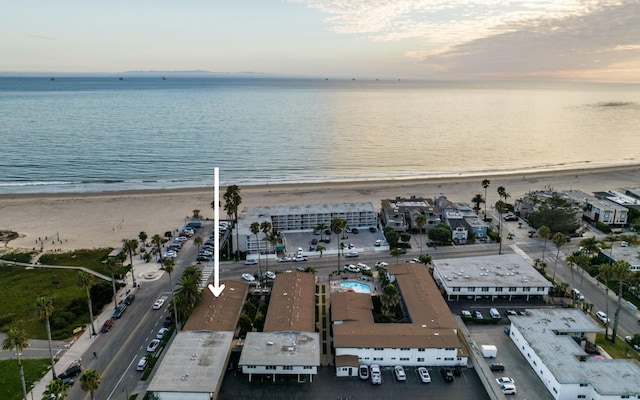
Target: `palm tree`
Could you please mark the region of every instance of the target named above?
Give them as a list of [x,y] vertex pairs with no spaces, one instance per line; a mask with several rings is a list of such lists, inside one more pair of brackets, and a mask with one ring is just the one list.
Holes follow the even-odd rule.
[[268,269],[268,259],[269,249],[268,247],[270,235],[272,232],[272,226],[271,222],[265,220],[260,223],[260,228],[264,235],[267,240],[266,244],[267,246],[266,250],[265,263],[265,271],[269,270]]
[[180,315],[180,321],[185,321],[188,317],[193,309],[204,295],[201,288],[202,278],[202,273],[199,268],[192,266],[186,267],[184,272],[178,283],[179,288],[176,290],[175,305]]
[[56,379],[57,375],[55,371],[55,365],[53,353],[52,348],[52,343],[50,322],[50,318],[54,310],[53,299],[41,296],[36,299],[36,307],[38,318],[44,320],[47,334],[50,357],[52,375],[52,379]]
[[204,244],[204,241],[202,237],[200,236],[196,236],[194,239],[194,243],[197,247],[198,252],[200,251],[200,247]]
[[240,194],[240,188],[236,185],[232,185],[227,187],[226,191],[223,196],[225,201],[224,210],[227,211],[228,215],[233,215],[235,221],[234,226],[236,233],[236,260],[240,259],[239,258],[239,236],[237,227],[239,207],[242,201]]
[[90,274],[80,270],[78,278],[78,285],[86,290],[90,319],[91,334],[95,335],[96,333],[94,325],[94,322],[92,306],[92,302],[90,294],[90,289],[93,283],[94,276]]
[[484,214],[485,218],[484,218],[486,221],[486,215],[487,217],[486,210],[486,204],[487,194],[487,190],[490,184],[490,180],[486,179],[484,179],[481,184],[485,191],[485,197],[484,195],[485,203],[485,212]]
[[24,372],[21,360],[22,351],[29,346],[27,334],[23,329],[15,327],[9,330],[5,339],[4,338],[2,349],[5,350],[15,350],[18,362],[19,372],[23,394],[23,399],[27,400],[26,382],[25,381]]
[[155,247],[157,251],[158,255],[158,262],[162,262],[162,247],[163,241],[162,237],[158,234],[156,234],[152,236],[151,241],[152,243]]
[[137,249],[138,244],[138,240],[134,239],[124,239],[123,242],[123,248],[128,254],[130,259],[130,263],[132,278],[132,284],[135,289],[136,286],[136,282],[134,269],[133,262],[133,256]]
[[500,200],[496,202],[495,207],[497,211],[498,209],[499,215],[498,229],[499,237],[499,254],[503,254],[501,253],[502,245],[502,215],[507,209],[507,205],[504,201]]
[[146,246],[146,241],[148,237],[147,233],[145,231],[141,231],[138,236],[139,239],[142,244]]
[[250,230],[255,236],[256,244],[258,251],[258,281],[260,284],[261,280],[262,274],[261,275],[260,260],[260,254],[258,234],[260,231],[260,225],[259,223],[254,221],[250,225]]
[[316,252],[317,250],[320,254],[320,258],[322,258],[322,256],[325,249],[326,251],[326,247],[325,247],[321,245],[317,245],[316,248]]
[[334,218],[331,222],[330,228],[332,232],[336,234],[338,246],[338,269],[340,269],[340,255],[341,251],[340,244],[340,235],[343,231],[346,226],[346,220],[339,218]]
[[163,266],[165,271],[168,274],[170,283],[171,299],[174,311],[174,319],[176,322],[176,327],[177,325],[177,312],[174,299],[174,294],[172,280],[172,275],[171,275],[174,270],[175,266],[175,262],[174,259],[169,257],[164,260],[163,261]]
[[542,225],[538,230],[538,235],[542,238],[544,239],[544,244],[542,256],[542,262],[544,262],[544,257],[546,249],[547,241],[547,240],[551,238],[551,232],[549,228],[545,225]]
[[399,248],[395,247],[390,251],[390,255],[395,256],[397,260],[397,263],[399,263],[399,258],[400,252]]
[[587,238],[580,241],[579,244],[583,249],[585,251],[589,254],[595,254],[599,251],[598,242],[595,238],[596,237],[589,237],[591,238]]
[[422,254],[419,256],[419,260],[425,264],[430,264],[432,261],[432,256],[428,254],[424,253],[426,254]]
[[[606,304],[605,308],[605,312],[608,319],[609,311],[609,299],[608,292],[609,290],[608,283],[613,276],[613,268],[612,264],[601,264],[598,269],[599,272],[598,275],[603,281],[605,286],[605,300]],[[608,328],[609,324],[608,321],[605,325],[605,339],[609,338],[608,337]]]
[[390,315],[390,310],[394,308],[398,304],[400,300],[400,296],[398,292],[396,287],[392,284],[388,284],[382,289],[382,293],[380,298],[382,305],[384,315]]
[[612,267],[612,273],[611,280],[617,281],[618,285],[617,302],[616,310],[614,316],[614,324],[612,332],[612,343],[615,343],[617,332],[619,320],[619,316],[622,304],[623,286],[623,282],[627,280],[631,277],[630,265],[627,261],[621,260],[615,262]]
[[557,264],[558,263],[560,247],[566,243],[566,239],[565,235],[560,232],[556,232],[552,237],[551,239],[554,244],[557,248],[557,252],[554,267],[553,277],[552,280],[555,285],[555,279]]
[[101,376],[96,369],[87,369],[80,378],[81,386],[82,390],[90,393],[91,400],[95,400],[95,393],[98,389],[101,383]]
[[116,259],[113,257],[108,257],[105,264],[106,267],[109,271],[111,276],[114,305],[114,309],[118,308],[117,301],[117,296],[115,280],[115,271],[116,271],[118,267]]
[[48,400],[51,399],[63,399],[67,398],[69,386],[65,384],[63,380],[57,379],[53,379],[46,387],[43,398]]
[[474,209],[478,214],[480,210],[480,204],[485,203],[485,200],[481,194],[476,194],[472,199],[471,201],[476,204],[475,205]]
[[415,218],[415,223],[418,228],[420,231],[420,251],[422,254],[423,245],[422,241],[423,243],[422,228],[425,226],[426,222],[426,217],[422,214],[418,214]]

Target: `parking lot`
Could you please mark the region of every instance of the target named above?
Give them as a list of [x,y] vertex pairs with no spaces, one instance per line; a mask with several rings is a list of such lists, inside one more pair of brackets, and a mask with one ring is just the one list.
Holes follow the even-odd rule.
[[403,382],[396,381],[392,367],[382,367],[382,374],[383,383],[379,385],[374,385],[357,377],[336,377],[334,367],[321,367],[312,382],[299,383],[294,379],[277,378],[276,382],[272,382],[270,376],[266,376],[262,379],[254,376],[255,382],[248,382],[248,377],[237,371],[227,371],[220,393],[220,399],[320,399],[385,399],[398,398],[415,399],[420,398],[458,400],[485,400],[489,399],[474,369],[464,369],[461,376],[456,376],[454,383],[445,383],[438,368],[428,368],[432,379],[431,383],[425,384],[420,381],[415,367],[404,368],[408,379]]
[[[389,250],[388,246],[375,246],[376,240],[385,241],[382,231],[371,232],[368,228],[358,229],[358,233],[350,233],[344,232],[343,237],[345,238],[338,241],[334,233],[327,235],[325,231],[319,235],[315,235],[312,231],[298,232],[287,232],[285,237],[287,246],[286,255],[294,255],[298,248],[302,248],[304,255],[313,257],[321,254],[315,250],[316,245],[321,245],[325,248],[324,252],[334,254],[338,249],[341,241],[345,246],[344,253],[351,252],[363,253],[362,256],[371,256],[380,251],[384,251],[387,255]],[[327,237],[331,238],[329,243],[320,242]],[[315,245],[311,243],[315,239],[319,242]],[[349,245],[353,246],[349,250]]]

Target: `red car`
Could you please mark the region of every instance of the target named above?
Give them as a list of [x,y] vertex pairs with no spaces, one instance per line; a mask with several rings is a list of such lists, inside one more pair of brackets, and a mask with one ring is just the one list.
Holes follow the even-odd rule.
[[103,325],[101,329],[101,332],[104,333],[108,332],[111,328],[113,323],[113,320],[112,319],[108,319]]

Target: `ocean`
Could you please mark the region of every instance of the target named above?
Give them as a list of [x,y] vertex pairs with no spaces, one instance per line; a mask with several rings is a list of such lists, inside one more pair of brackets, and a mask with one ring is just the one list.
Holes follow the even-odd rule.
[[131,73],[122,75],[72,76],[0,76],[0,194],[82,192],[212,186],[214,166],[220,168],[220,184],[245,185],[329,181],[388,179],[498,173],[571,168],[640,162],[640,85],[626,84],[513,81],[433,81],[302,79],[267,77],[215,76],[204,74],[163,76]]

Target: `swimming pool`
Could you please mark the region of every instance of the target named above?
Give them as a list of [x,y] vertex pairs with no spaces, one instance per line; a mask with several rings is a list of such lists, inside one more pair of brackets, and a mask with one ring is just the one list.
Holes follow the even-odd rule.
[[371,290],[369,285],[364,283],[353,281],[342,281],[344,282],[340,282],[340,286],[344,288],[352,290],[357,293],[365,293],[370,294]]

